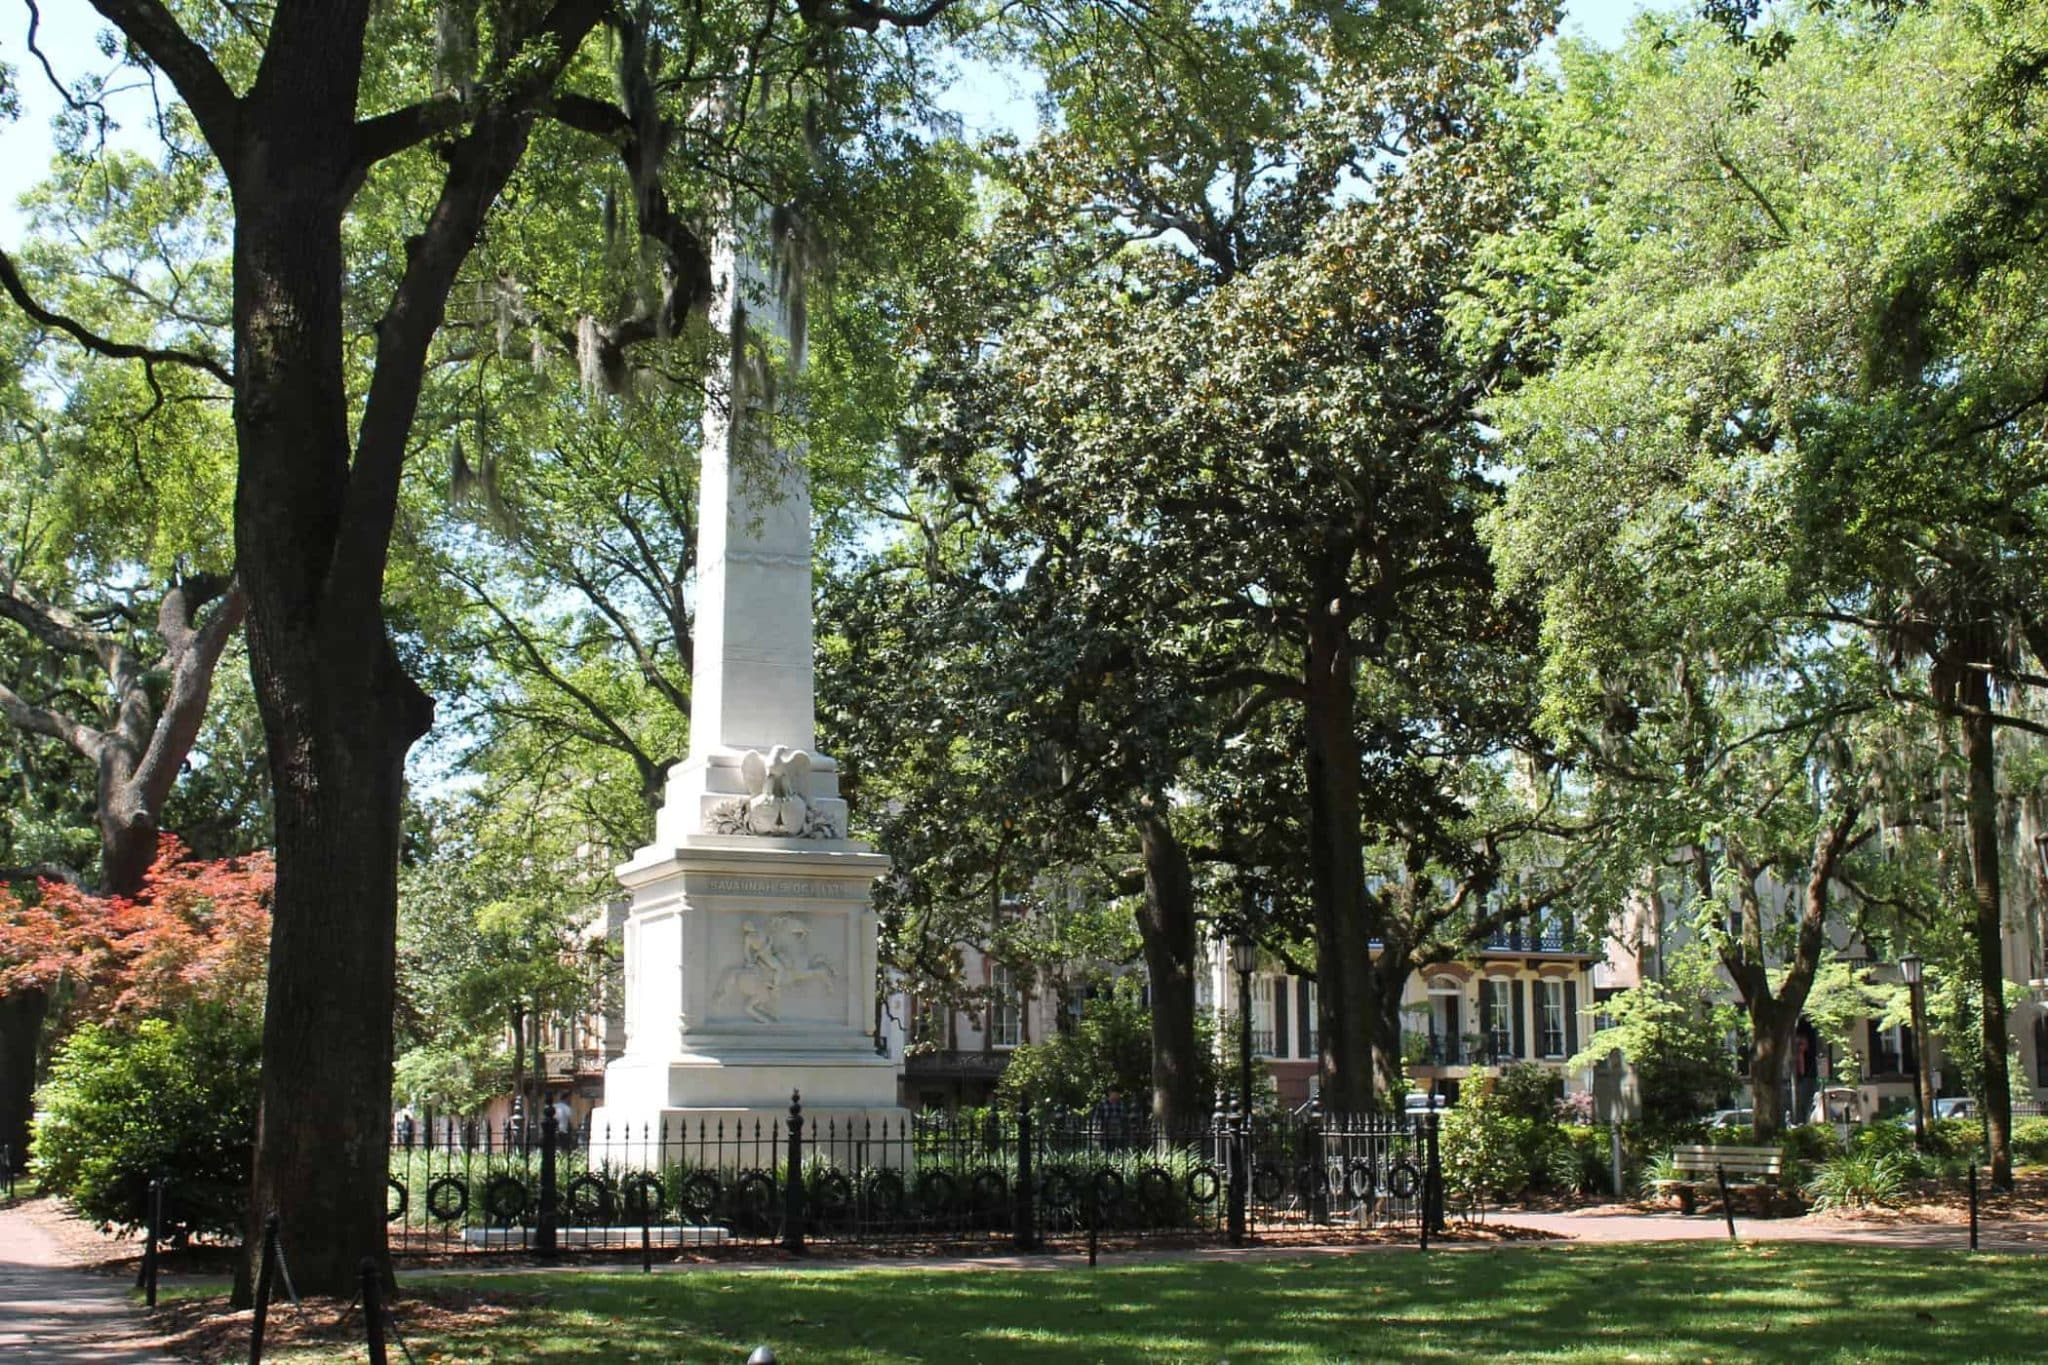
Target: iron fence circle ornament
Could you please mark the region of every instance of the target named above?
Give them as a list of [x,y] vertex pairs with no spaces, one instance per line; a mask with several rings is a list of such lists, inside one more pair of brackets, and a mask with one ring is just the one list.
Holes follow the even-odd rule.
[[756,1216],[763,1216],[774,1206],[775,1182],[773,1176],[764,1170],[754,1169],[742,1173],[734,1183],[734,1203],[742,1210]]
[[918,1175],[915,1186],[916,1197],[921,1208],[928,1213],[944,1212],[952,1207],[958,1196],[958,1183],[950,1173],[937,1169],[927,1169]]
[[1140,1202],[1150,1209],[1159,1210],[1170,1207],[1173,1201],[1176,1185],[1171,1173],[1159,1165],[1149,1165],[1140,1170],[1136,1179],[1137,1192]]
[[664,1202],[664,1191],[659,1178],[649,1172],[639,1172],[625,1178],[621,1185],[622,1207],[628,1218],[639,1221],[657,1218]]
[[607,1223],[612,1221],[614,1210],[614,1197],[608,1182],[600,1175],[586,1172],[570,1181],[564,1189],[564,1206],[579,1220]]
[[1052,1209],[1067,1209],[1072,1207],[1076,1200],[1076,1188],[1071,1176],[1065,1169],[1055,1168],[1044,1173],[1039,1182],[1040,1193],[1044,1204]]
[[879,1210],[885,1218],[893,1220],[902,1217],[906,1201],[906,1192],[902,1177],[894,1171],[884,1169],[870,1173],[864,1182],[864,1195],[870,1207]]
[[1101,1205],[1113,1208],[1122,1202],[1125,1192],[1125,1182],[1121,1173],[1112,1168],[1102,1168],[1096,1172],[1093,1181],[1096,1198]]
[[1220,1174],[1214,1166],[1205,1163],[1192,1168],[1187,1175],[1184,1184],[1186,1195],[1191,1202],[1198,1205],[1212,1205],[1221,1194],[1222,1183]]
[[853,1187],[848,1177],[837,1168],[828,1168],[816,1176],[812,1182],[811,1197],[824,1209],[831,1212],[839,1212],[851,1207],[853,1203]]
[[469,1210],[470,1196],[467,1181],[452,1175],[444,1175],[434,1179],[428,1186],[424,1205],[432,1217],[444,1223],[456,1221],[464,1217]]
[[680,1211],[691,1221],[701,1224],[709,1221],[717,1205],[721,1192],[721,1185],[715,1173],[700,1170],[685,1176],[678,1185],[677,1200]]
[[387,1199],[387,1223],[401,1222],[409,1208],[409,1193],[406,1185],[394,1178],[387,1178],[387,1188],[389,1192],[396,1195],[395,1207]]
[[1284,1180],[1280,1168],[1271,1161],[1260,1161],[1254,1168],[1250,1187],[1253,1198],[1262,1203],[1273,1203],[1281,1197],[1284,1187]]
[[1370,1201],[1377,1195],[1377,1180],[1373,1163],[1364,1157],[1352,1157],[1346,1165],[1343,1188],[1344,1195],[1347,1199]]
[[525,1185],[517,1178],[508,1174],[499,1174],[491,1178],[485,1187],[484,1208],[487,1215],[498,1224],[507,1226],[522,1220],[528,1209],[529,1195]]
[[1009,1182],[1002,1171],[991,1168],[982,1168],[975,1173],[971,1182],[971,1190],[976,1205],[983,1210],[1000,1208],[1008,1198]]
[[1404,1156],[1395,1161],[1387,1176],[1387,1190],[1394,1198],[1403,1200],[1412,1199],[1422,1186],[1422,1173],[1411,1158]]
[[1295,1188],[1299,1197],[1306,1199],[1313,1199],[1325,1193],[1328,1188],[1328,1176],[1319,1164],[1302,1161],[1295,1169]]

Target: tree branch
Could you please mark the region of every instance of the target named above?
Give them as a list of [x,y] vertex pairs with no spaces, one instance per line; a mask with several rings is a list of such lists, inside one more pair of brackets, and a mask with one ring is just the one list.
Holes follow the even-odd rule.
[[150,363],[172,363],[199,370],[231,388],[234,378],[229,370],[211,357],[188,351],[119,342],[98,334],[77,321],[43,307],[30,295],[11,257],[0,248],[0,285],[24,313],[41,325],[66,333],[88,350],[116,359],[135,359]]
[[231,181],[236,176],[240,102],[204,49],[187,35],[169,9],[157,0],[91,0],[95,8],[127,37],[146,58],[169,77]]

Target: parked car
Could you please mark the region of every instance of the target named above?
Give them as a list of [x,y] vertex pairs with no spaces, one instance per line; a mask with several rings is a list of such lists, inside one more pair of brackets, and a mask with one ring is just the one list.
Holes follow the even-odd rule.
[[1448,1107],[1448,1099],[1442,1094],[1426,1094],[1419,1092],[1409,1092],[1405,1098],[1405,1110],[1410,1113],[1426,1111],[1432,1108],[1441,1109]]
[[1958,1118],[1963,1119],[1975,1119],[1979,1117],[1979,1109],[1975,1097],[1938,1097],[1933,1102],[1933,1118],[1938,1119]]
[[1707,1117],[1706,1126],[1711,1129],[1751,1128],[1754,1124],[1754,1110],[1750,1108],[1736,1108],[1717,1111]]

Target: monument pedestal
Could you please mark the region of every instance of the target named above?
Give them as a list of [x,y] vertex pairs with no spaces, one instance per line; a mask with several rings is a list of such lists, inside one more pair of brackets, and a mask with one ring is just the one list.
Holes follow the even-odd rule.
[[707,1124],[749,1130],[787,1120],[792,1092],[801,1094],[808,1146],[886,1123],[893,1130],[910,1117],[897,1101],[897,1063],[874,1050],[876,923],[869,890],[889,861],[854,841],[689,834],[670,847],[650,846],[617,871],[634,900],[625,931],[627,1050],[606,1069],[605,1102],[592,1116],[593,1134],[629,1135],[634,1148],[665,1129],[673,1142]]

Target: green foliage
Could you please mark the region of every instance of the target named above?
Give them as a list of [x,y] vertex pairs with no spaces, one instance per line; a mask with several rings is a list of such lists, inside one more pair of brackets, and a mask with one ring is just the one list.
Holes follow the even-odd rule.
[[1635,1069],[1646,1122],[1667,1124],[1695,1118],[1709,1109],[1717,1097],[1732,1090],[1736,1078],[1725,1040],[1736,1028],[1735,1012],[1722,1000],[1710,960],[1698,950],[1673,955],[1664,980],[1651,979],[1612,997],[1601,1006],[1614,1022],[1596,1032],[1582,1051],[1567,1064],[1574,1069],[1596,1065],[1618,1050]]
[[173,1233],[240,1233],[250,1174],[261,1045],[261,1023],[244,1012],[202,1004],[171,1019],[146,1019],[130,1030],[100,1024],[86,1024],[60,1047],[39,1097],[32,1169],[45,1188],[59,1195],[86,1217],[104,1226],[133,1228],[145,1222],[147,1186],[158,1175],[167,1179],[166,1214]]
[[[1143,1000],[1141,981],[1129,976],[1118,979],[1110,990],[1088,1000],[1075,1026],[1046,1040],[1015,1048],[1006,1064],[997,1091],[999,1103],[1010,1111],[1022,1105],[1085,1113],[1114,1091],[1120,1095],[1129,1114],[1136,1117],[1149,1111],[1152,1082],[1150,1016]],[[1215,1051],[1207,1036],[1198,1037],[1200,1056],[1212,1059]],[[1216,1076],[1204,1076],[1200,1094],[1213,1094]]]
[[1514,1062],[1501,1067],[1497,1074],[1480,1082],[1478,1087],[1488,1096],[1488,1106],[1507,1116],[1527,1119],[1542,1124],[1554,1123],[1558,1116],[1561,1087],[1559,1073],[1536,1062]]
[[1872,1207],[1895,1207],[1904,1201],[1912,1176],[1911,1158],[1905,1155],[1870,1152],[1851,1152],[1831,1159],[1822,1164],[1805,1188],[1815,1210]]
[[2016,1120],[2013,1127],[2012,1147],[2015,1160],[2033,1164],[2048,1164],[2048,1117],[2024,1117]]

